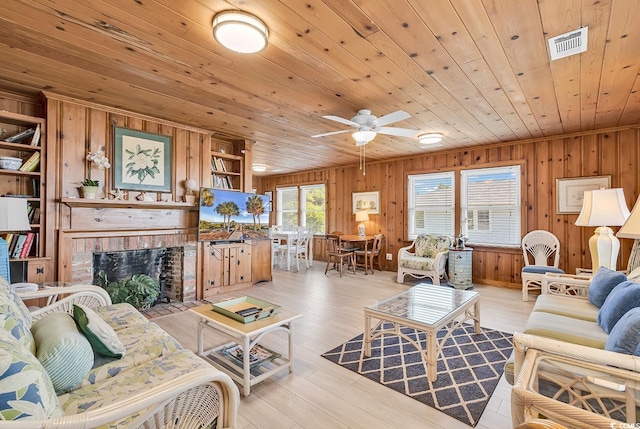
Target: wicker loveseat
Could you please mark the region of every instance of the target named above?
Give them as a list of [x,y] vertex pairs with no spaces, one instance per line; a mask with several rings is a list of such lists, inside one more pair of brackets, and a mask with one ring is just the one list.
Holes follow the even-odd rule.
[[512,392],[512,412],[514,425],[542,416],[571,427],[622,427],[622,423],[636,423],[640,393],[640,285],[629,280],[624,274],[600,267],[593,277],[547,274],[543,281],[543,294],[539,296],[523,332],[514,334],[514,354],[505,369],[505,376],[514,386]]
[[[239,395],[238,389],[227,375],[214,368],[188,350],[183,349],[177,341],[128,304],[111,304],[109,297],[102,288],[86,285],[52,288],[20,294],[24,297],[48,299],[48,306],[30,312],[19,296],[0,277],[0,428],[161,428],[235,428]],[[103,327],[108,325],[107,333],[116,335],[124,350],[121,358],[101,356],[79,327],[75,329],[77,321],[70,315],[82,307],[92,318],[86,325],[101,336]]]
[[440,285],[440,278],[447,282],[446,266],[448,254],[448,249],[452,246],[452,241],[451,237],[444,235],[430,235],[424,234],[417,237],[410,246],[399,249],[398,256],[398,264],[397,283],[404,283],[404,279],[405,275],[410,275],[415,278],[421,279],[428,278],[432,279],[433,284]]

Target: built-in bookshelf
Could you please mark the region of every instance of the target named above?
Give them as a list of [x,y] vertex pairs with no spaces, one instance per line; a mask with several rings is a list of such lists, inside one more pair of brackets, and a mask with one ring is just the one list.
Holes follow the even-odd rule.
[[212,150],[210,161],[211,178],[210,183],[210,187],[219,189],[242,190],[242,167],[243,157],[240,155],[236,155],[213,151]]
[[5,168],[0,168],[0,196],[23,198],[27,200],[28,214],[31,231],[19,231],[6,233],[5,238],[9,244],[10,260],[22,260],[43,257],[43,245],[40,234],[44,231],[44,190],[43,186],[44,168],[42,160],[44,153],[46,119],[5,111],[0,111],[0,157],[14,158],[21,161],[20,165],[9,166],[5,164]]

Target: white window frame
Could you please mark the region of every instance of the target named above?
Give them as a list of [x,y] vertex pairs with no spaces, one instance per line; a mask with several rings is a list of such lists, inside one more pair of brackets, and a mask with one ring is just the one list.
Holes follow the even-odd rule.
[[[408,202],[407,213],[408,237],[410,240],[414,239],[420,234],[440,234],[453,236],[455,233],[454,229],[455,217],[455,204],[456,200],[455,183],[456,178],[454,170],[446,172],[415,174],[408,175],[407,184]],[[416,185],[425,180],[432,180],[436,181],[449,182],[451,195],[450,200],[443,205],[421,205],[417,202]],[[416,228],[416,212],[430,212],[442,217],[441,224],[447,224],[443,227],[441,226],[436,229],[431,229],[426,223],[423,228]]]
[[325,234],[326,230],[327,215],[326,204],[326,185],[323,183],[317,183],[313,184],[284,187],[276,187],[276,225],[282,225],[283,213],[290,212],[294,212],[294,210],[282,210],[282,196],[284,191],[291,191],[295,190],[297,194],[298,207],[295,211],[298,217],[298,226],[303,227],[307,227],[306,193],[311,190],[320,188],[323,189],[325,194],[324,217],[325,222],[324,227],[324,231],[314,231],[314,233],[321,234]]
[[[521,165],[510,165],[508,166],[471,169],[461,171],[460,184],[460,217],[461,221],[460,232],[467,237],[470,244],[506,247],[519,247],[521,238],[522,209],[521,202]],[[487,195],[502,197],[506,197],[502,204],[497,204],[494,198],[481,199],[485,203],[469,203],[470,184],[474,178],[486,177],[486,184],[476,181],[476,186],[486,186]],[[504,192],[495,183],[488,180],[492,177],[513,177],[514,183],[505,187]],[[477,216],[479,211],[489,211],[488,228],[480,227]],[[477,189],[473,192],[482,192],[484,188]]]

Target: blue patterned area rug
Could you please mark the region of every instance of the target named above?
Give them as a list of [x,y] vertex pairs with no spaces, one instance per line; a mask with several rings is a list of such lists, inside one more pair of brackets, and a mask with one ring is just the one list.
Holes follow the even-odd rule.
[[[387,335],[372,340],[371,358],[364,357],[363,334],[321,355],[325,358],[365,377],[432,407],[473,427],[477,424],[502,374],[505,362],[511,354],[513,348],[512,335],[500,331],[484,328],[480,334],[475,334],[472,325],[464,325],[459,328],[446,340],[442,353],[437,360],[438,379],[432,383],[426,378],[426,367],[419,353],[413,345],[405,339],[394,335]],[[411,328],[402,328],[402,332],[420,343],[425,350],[426,335]],[[439,339],[445,335],[445,329],[438,332]]]

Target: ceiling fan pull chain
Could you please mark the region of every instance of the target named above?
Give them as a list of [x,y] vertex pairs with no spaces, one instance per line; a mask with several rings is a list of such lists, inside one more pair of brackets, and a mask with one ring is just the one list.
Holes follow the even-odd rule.
[[362,164],[363,176],[366,176],[366,145],[363,145],[362,148]]

